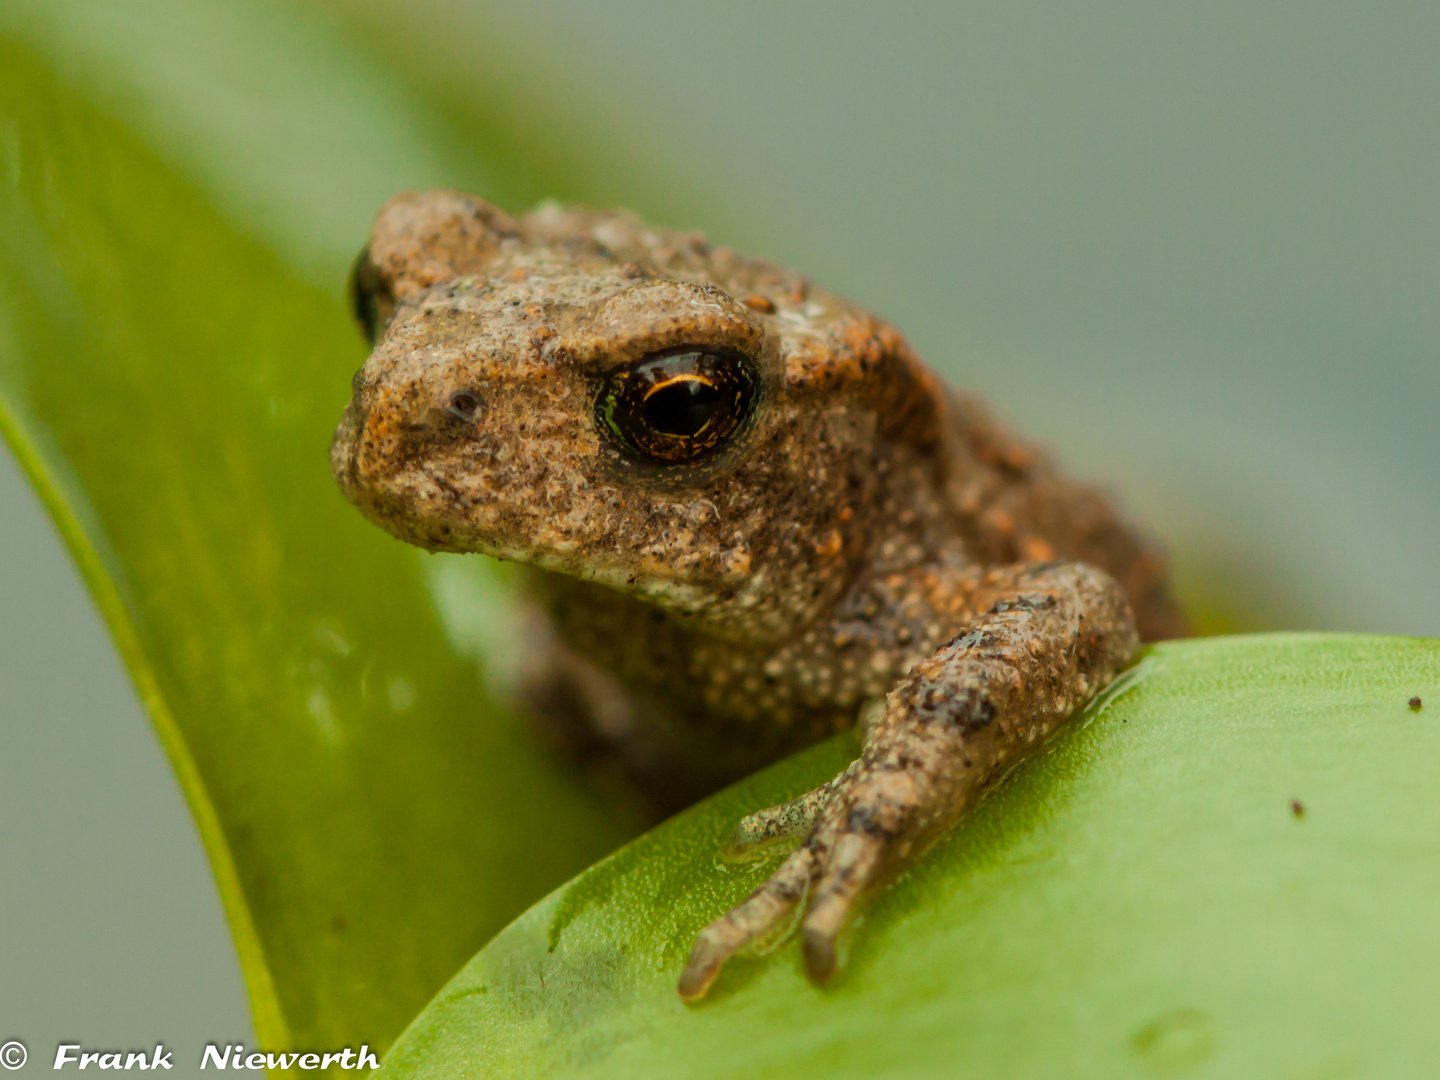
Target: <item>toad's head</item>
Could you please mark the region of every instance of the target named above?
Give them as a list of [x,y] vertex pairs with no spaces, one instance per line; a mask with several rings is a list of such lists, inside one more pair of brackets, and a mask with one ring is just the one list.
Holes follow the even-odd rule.
[[940,431],[938,391],[894,331],[788,272],[707,244],[699,236],[652,229],[626,214],[547,205],[516,219],[480,200],[443,191],[396,197],[381,212],[352,282],[357,315],[373,344],[331,448],[332,470],[344,493],[367,517],[403,540],[434,550],[482,552],[599,583],[643,598],[725,636],[779,639],[832,603],[873,538],[875,505],[897,452],[925,455]]

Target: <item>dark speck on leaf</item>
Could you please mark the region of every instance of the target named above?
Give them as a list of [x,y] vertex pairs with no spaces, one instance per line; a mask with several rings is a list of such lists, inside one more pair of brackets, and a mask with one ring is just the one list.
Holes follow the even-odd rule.
[[1408,705],[1411,711],[1419,712],[1422,707],[1422,699],[1418,696],[1413,696],[1408,700]]
[[1305,806],[1299,799],[1293,799],[1290,804],[1291,814],[1297,819],[1303,818],[1305,813]]

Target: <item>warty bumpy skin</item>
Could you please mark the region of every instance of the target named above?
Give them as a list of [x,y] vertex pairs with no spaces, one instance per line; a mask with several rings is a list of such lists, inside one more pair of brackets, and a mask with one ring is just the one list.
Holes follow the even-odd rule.
[[1002,428],[979,401],[943,386],[893,328],[787,270],[620,213],[547,204],[516,218],[473,196],[440,191],[397,196],[381,212],[354,274],[357,312],[375,343],[332,444],[331,468],[345,495],[370,519],[402,539],[432,550],[478,552],[526,563],[535,606],[527,617],[534,646],[525,681],[533,708],[579,752],[614,762],[661,808],[679,807],[787,752],[863,721],[862,756],[837,779],[794,802],[750,816],[736,829],[735,848],[795,835],[801,844],[761,889],[700,933],[678,987],[688,1000],[704,995],[727,957],[799,919],[806,963],[818,979],[835,968],[835,941],[861,893],[954,824],[983,790],[1109,682],[1143,641],[1185,633],[1156,551],[1121,522],[1099,492],[1062,478],[1045,454]]

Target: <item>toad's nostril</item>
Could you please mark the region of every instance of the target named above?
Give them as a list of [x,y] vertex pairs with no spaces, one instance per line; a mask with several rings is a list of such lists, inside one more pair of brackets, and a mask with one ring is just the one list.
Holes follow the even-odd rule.
[[446,405],[446,411],[453,417],[462,421],[472,421],[481,409],[481,400],[478,394],[471,390],[466,389],[457,391],[451,394]]

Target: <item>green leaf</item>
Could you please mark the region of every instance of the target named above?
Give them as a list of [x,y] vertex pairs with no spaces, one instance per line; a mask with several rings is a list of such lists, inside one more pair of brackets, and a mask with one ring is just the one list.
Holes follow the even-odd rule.
[[[328,477],[328,441],[365,352],[341,299],[346,268],[382,199],[401,187],[482,179],[426,149],[446,142],[393,86],[283,4],[149,0],[136,6],[50,2],[6,5],[0,34],[0,429],[48,504],[97,599],[193,809],[235,937],[263,1047],[383,1046],[488,937],[545,892],[633,833],[635,821],[585,792],[489,694],[475,666],[476,642],[502,633],[503,592],[486,562],[431,559],[386,537],[345,504]],[[445,618],[465,608],[472,622]]]
[[715,857],[737,817],[827,780],[854,750],[843,738],[779,764],[666,823],[543,900],[486,946],[402,1036],[381,1067],[386,1080],[427,1077],[931,1077],[1409,1077],[1429,1075],[1440,1058],[1440,919],[1440,641],[1336,635],[1268,635],[1162,644],[1047,750],[1017,769],[958,830],[874,901],[852,943],[849,968],[826,989],[806,982],[793,943],[768,956],[733,962],[701,1006],[684,1007],[673,988],[694,932],[752,889],[775,862],[729,866]]

